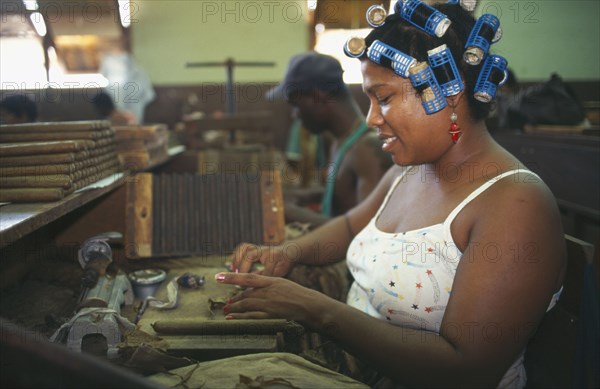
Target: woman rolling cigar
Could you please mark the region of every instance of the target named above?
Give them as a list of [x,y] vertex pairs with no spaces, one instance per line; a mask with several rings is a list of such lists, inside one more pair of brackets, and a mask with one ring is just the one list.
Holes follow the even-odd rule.
[[[301,238],[276,247],[239,246],[231,259],[235,272],[216,274],[217,282],[247,287],[224,307],[228,319],[287,318],[326,335],[392,382],[406,386],[483,387],[524,387],[526,380],[523,364],[523,352],[535,328],[559,296],[565,269],[564,241],[559,213],[551,192],[539,178],[491,138],[484,123],[492,98],[505,70],[504,58],[488,54],[489,44],[473,42],[476,36],[493,42],[499,30],[492,17],[476,22],[469,12],[456,5],[429,6],[412,0],[399,2],[395,14],[374,20],[375,29],[363,40],[353,39],[346,46],[346,53],[361,59],[364,90],[370,99],[369,126],[377,129],[385,151],[390,153],[395,163],[372,194],[351,211]],[[345,258],[354,279],[346,305],[283,278],[296,263],[323,265]],[[265,266],[261,273],[248,273],[257,261]]]

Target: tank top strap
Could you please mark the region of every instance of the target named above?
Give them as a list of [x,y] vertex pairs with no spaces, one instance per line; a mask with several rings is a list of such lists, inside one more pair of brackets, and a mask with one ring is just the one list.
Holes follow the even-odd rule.
[[535,173],[529,170],[525,169],[515,169],[503,173],[490,179],[472,192],[456,207],[453,210],[448,216],[444,222],[444,226],[445,224],[448,228],[458,213],[467,205],[474,199],[491,186],[498,181],[508,176],[520,173],[528,173],[540,179],[540,177]]
[[396,187],[405,176],[408,172],[414,168],[414,166],[409,166],[411,167],[406,168],[400,175],[395,178],[377,212],[375,216],[372,220],[374,221],[377,220],[383,210],[387,204],[390,198]]

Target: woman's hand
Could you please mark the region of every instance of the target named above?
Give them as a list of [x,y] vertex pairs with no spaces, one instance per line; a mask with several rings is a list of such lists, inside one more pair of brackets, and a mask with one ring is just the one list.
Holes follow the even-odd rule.
[[316,291],[306,288],[287,279],[276,277],[269,277],[256,274],[226,273],[218,273],[214,278],[219,283],[238,285],[247,288],[230,299],[224,309],[227,319],[271,319],[275,318],[293,320],[316,329],[319,325],[322,310],[327,304],[330,299],[326,296]]
[[237,247],[230,258],[231,266],[231,270],[242,273],[249,273],[255,263],[261,263],[265,268],[257,273],[268,276],[282,277],[288,274],[295,264],[294,258],[287,255],[285,250],[280,246],[266,246],[244,243]]

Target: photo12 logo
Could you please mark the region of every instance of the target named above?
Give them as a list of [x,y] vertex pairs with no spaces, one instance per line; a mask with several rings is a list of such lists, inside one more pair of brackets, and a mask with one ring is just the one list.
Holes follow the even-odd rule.
[[527,24],[534,23],[539,23],[540,7],[539,2],[527,1],[491,1],[483,4],[480,8],[481,14],[493,14],[504,23],[523,23]]
[[283,21],[287,23],[296,23],[301,21],[305,16],[305,10],[298,1],[265,1],[261,2],[249,1],[202,1],[200,22],[204,23],[217,21],[223,23],[229,22],[242,23],[273,23]]
[[[40,23],[44,18],[46,22],[53,23],[68,23],[72,24],[87,23],[99,23],[102,19],[111,18],[117,23],[121,23],[125,28],[138,21],[136,17],[139,11],[139,4],[134,1],[125,0],[113,1],[45,1],[41,2],[35,1],[8,0],[0,2],[0,12],[2,15],[1,22],[6,22],[9,15],[20,15],[25,22],[28,17],[35,23]],[[27,12],[20,12],[24,7]]]

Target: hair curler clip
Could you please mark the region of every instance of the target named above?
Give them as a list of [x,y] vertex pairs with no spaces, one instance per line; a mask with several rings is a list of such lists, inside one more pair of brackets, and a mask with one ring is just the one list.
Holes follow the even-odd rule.
[[440,86],[442,92],[444,96],[452,96],[457,94],[464,89],[463,82],[453,57],[447,46],[444,44],[428,51],[428,61],[431,67],[435,77]]
[[371,5],[366,12],[366,18],[367,22],[371,27],[376,28],[381,26],[385,23],[385,19],[387,15],[387,12],[383,6],[379,5]]
[[366,44],[364,39],[359,37],[350,37],[346,42],[343,48],[344,52],[348,57],[355,58],[359,58],[365,53],[366,49]]
[[489,103],[494,98],[497,91],[498,87],[505,83],[508,76],[506,69],[508,64],[507,60],[503,57],[498,55],[491,55],[487,57],[481,70],[476,84],[474,90],[474,96],[477,100],[485,103]]
[[447,104],[446,100],[436,79],[430,67],[426,62],[420,62],[409,69],[410,76],[409,77],[411,83],[416,90],[420,92],[422,104],[427,114],[432,114],[445,108]]
[[451,23],[447,16],[430,6],[418,0],[407,0],[403,2],[399,0],[395,6],[395,12],[400,14],[405,20],[432,36],[442,37],[444,35]]
[[397,74],[405,78],[409,77],[408,69],[416,64],[416,59],[376,39],[370,46],[367,51],[367,55],[370,60],[381,65],[392,69]]
[[469,12],[473,12],[477,5],[477,0],[448,0],[447,3],[450,4],[460,4],[461,7],[465,10]]
[[477,21],[471,31],[465,46],[466,50],[462,58],[470,65],[478,65],[483,60],[487,53],[491,44],[496,42],[502,37],[502,31],[500,28],[500,22],[498,18],[491,14],[483,14]]

